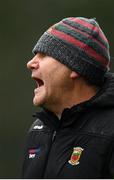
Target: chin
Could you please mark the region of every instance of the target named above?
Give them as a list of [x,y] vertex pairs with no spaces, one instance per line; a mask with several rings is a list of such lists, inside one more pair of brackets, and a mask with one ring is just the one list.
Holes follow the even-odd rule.
[[45,103],[43,99],[38,99],[40,98],[36,99],[38,98],[34,98],[33,101],[34,106],[41,106]]
[[33,100],[34,107],[35,106],[40,106],[41,104],[41,103],[35,100]]

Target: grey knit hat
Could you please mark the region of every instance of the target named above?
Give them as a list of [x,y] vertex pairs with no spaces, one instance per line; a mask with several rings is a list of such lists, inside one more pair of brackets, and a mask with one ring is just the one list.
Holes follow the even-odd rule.
[[68,67],[72,70],[75,71],[84,77],[90,82],[93,84],[100,85],[102,82],[104,78],[105,72],[109,71],[110,57],[108,40],[102,31],[95,19],[91,19],[80,17],[69,17],[71,18],[66,18],[60,21],[59,23],[55,24],[48,29],[41,37],[38,41],[33,50],[34,55],[35,54],[39,52],[45,53],[45,54],[54,58],[62,63]]

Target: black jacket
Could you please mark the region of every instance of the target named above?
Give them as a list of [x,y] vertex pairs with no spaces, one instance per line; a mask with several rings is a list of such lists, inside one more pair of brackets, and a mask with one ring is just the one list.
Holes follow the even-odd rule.
[[25,153],[25,158],[23,168],[23,178],[56,178],[54,179],[63,178],[73,178],[77,179],[82,178],[114,178],[114,77],[111,73],[106,76],[105,84],[102,89],[90,100],[75,106],[70,109],[65,109],[59,122],[58,118],[52,113],[45,109],[40,112],[36,114],[37,119],[33,124],[28,133],[26,148]]

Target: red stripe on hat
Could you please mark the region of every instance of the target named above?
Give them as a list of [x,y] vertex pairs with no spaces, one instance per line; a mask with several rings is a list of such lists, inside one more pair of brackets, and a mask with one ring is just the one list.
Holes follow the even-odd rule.
[[82,19],[76,18],[68,18],[72,21],[78,23],[81,25],[82,25],[90,29],[90,30],[94,29],[95,32],[98,32],[99,31],[101,38],[105,41],[106,41],[107,44],[107,39],[104,35],[102,31],[98,29],[98,27],[93,25],[86,21]]
[[97,43],[106,51],[107,51],[106,47],[99,41],[90,35],[89,35],[85,32],[80,31],[82,30],[76,29],[74,28],[69,25],[64,23],[63,21],[61,24],[69,28],[70,29],[76,31],[74,32],[78,32],[83,35],[84,35],[88,38],[92,39]]
[[86,54],[87,54],[92,57],[96,59],[100,62],[105,66],[107,66],[107,60],[103,57],[96,53],[97,52],[84,43],[76,39],[75,39],[72,37],[68,35],[53,28],[50,33],[55,36],[66,41],[67,41],[67,42],[79,47],[80,48],[84,50],[86,50]]

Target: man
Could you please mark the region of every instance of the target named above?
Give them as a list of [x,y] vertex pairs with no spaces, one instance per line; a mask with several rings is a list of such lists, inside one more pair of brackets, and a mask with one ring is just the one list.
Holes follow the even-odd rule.
[[87,178],[114,178],[114,75],[108,72],[110,63],[109,45],[107,39],[95,19],[91,19],[79,17],[70,17],[72,18],[67,18],[54,25],[45,32],[38,41],[33,50],[34,56],[32,60],[28,62],[27,67],[32,71],[32,77],[36,82],[36,86],[34,93],[33,104],[42,108],[35,116],[36,120],[31,127],[28,133],[27,143],[25,151],[25,156],[23,168],[23,178],[53,178],[57,179],[68,178],[72,179]]

